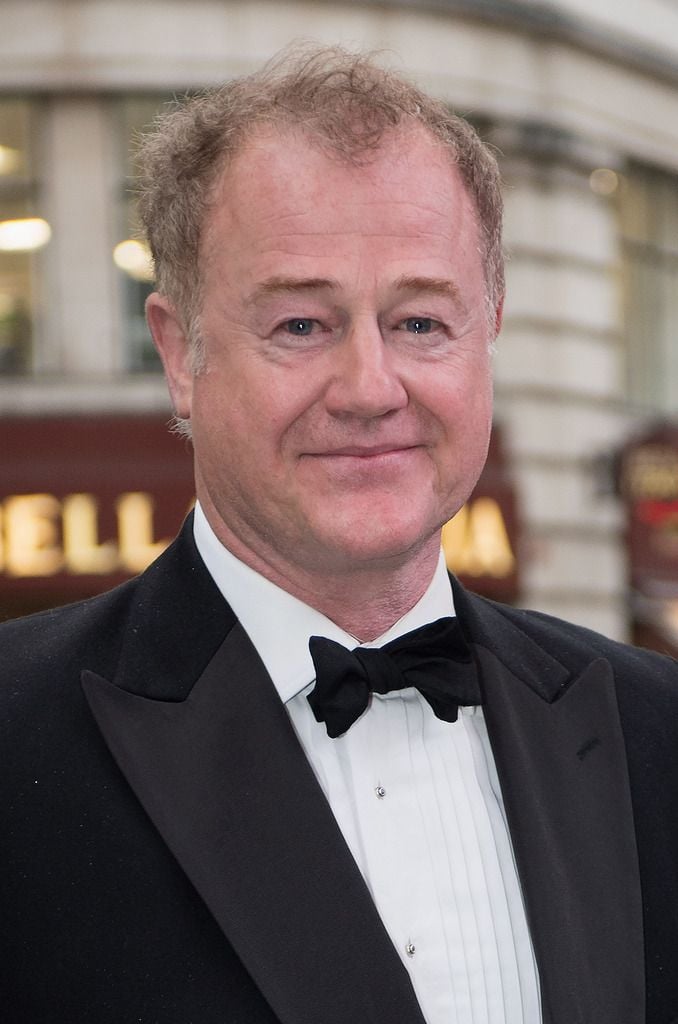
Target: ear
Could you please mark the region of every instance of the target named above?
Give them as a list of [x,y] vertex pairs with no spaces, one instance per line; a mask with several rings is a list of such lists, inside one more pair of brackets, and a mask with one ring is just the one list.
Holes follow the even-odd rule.
[[175,414],[182,419],[190,419],[191,414],[193,383],[189,344],[177,313],[167,298],[154,291],[146,300],[146,315],[149,328],[156,348],[161,358]]

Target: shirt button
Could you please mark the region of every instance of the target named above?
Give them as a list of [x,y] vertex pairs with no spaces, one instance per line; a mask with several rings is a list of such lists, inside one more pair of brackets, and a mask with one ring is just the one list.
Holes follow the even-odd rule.
[[407,943],[405,948],[406,952],[409,957],[413,957],[415,955],[416,949],[415,945],[411,941]]
[[383,799],[386,794],[386,789],[380,785],[375,788],[375,792],[378,799]]

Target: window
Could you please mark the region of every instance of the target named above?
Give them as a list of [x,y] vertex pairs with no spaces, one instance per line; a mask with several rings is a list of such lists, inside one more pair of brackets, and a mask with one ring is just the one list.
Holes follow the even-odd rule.
[[641,409],[672,415],[678,413],[678,177],[653,169],[634,166],[629,169],[620,191],[620,206],[623,247],[623,271],[628,394],[631,401]]
[[167,102],[167,97],[157,96],[128,96],[115,101],[116,131],[121,172],[121,189],[117,220],[117,235],[113,258],[120,273],[120,293],[123,313],[122,317],[127,368],[132,371],[143,372],[160,370],[160,362],[149,334],[144,315],[144,301],[154,287],[149,255],[143,241],[136,213],[134,194],[134,164],[135,142],[138,133],[151,124],[156,113]]
[[38,285],[40,251],[50,239],[50,226],[40,215],[38,199],[38,185],[35,175],[35,106],[23,98],[0,98],[0,374],[19,374],[30,370],[32,350],[39,312]]

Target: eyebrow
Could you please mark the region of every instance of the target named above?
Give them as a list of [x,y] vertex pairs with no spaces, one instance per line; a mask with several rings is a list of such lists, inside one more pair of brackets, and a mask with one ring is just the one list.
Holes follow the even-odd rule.
[[450,279],[431,278],[423,276],[402,276],[395,283],[395,288],[400,291],[407,291],[426,292],[440,295],[452,299],[458,304],[464,306],[458,285]]
[[338,282],[329,279],[317,278],[295,278],[280,276],[274,276],[258,284],[246,298],[248,303],[256,302],[269,296],[284,293],[294,294],[303,292],[327,290],[338,290]]
[[[336,291],[341,287],[336,280],[321,278],[299,278],[280,276],[274,276],[259,283],[247,297],[247,303],[255,303],[270,296],[283,293],[294,294],[318,291]],[[464,310],[465,305],[458,287],[454,281],[447,279],[413,275],[404,275],[396,280],[394,287],[395,291],[426,292],[451,299]]]

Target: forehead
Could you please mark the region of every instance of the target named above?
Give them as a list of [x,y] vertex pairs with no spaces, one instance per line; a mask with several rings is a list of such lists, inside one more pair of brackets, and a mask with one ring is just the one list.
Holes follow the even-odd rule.
[[273,200],[283,207],[302,197],[318,203],[330,201],[332,184],[358,197],[361,192],[381,192],[385,199],[461,194],[473,205],[457,169],[453,152],[422,126],[414,125],[387,132],[378,147],[364,154],[345,155],[320,142],[299,128],[291,127],[287,129],[259,128],[238,150],[226,167],[214,189],[212,211],[224,206],[237,208],[244,202]]
[[383,247],[385,254],[401,240],[427,254],[429,250],[442,251],[458,246],[478,252],[475,208],[449,150],[419,125],[387,134],[379,147],[358,161],[350,161],[320,145],[301,130],[259,130],[235,156],[216,185],[204,225],[201,255],[205,271],[215,259],[222,260],[228,252],[240,262],[253,253],[321,255],[355,254],[359,246]]

